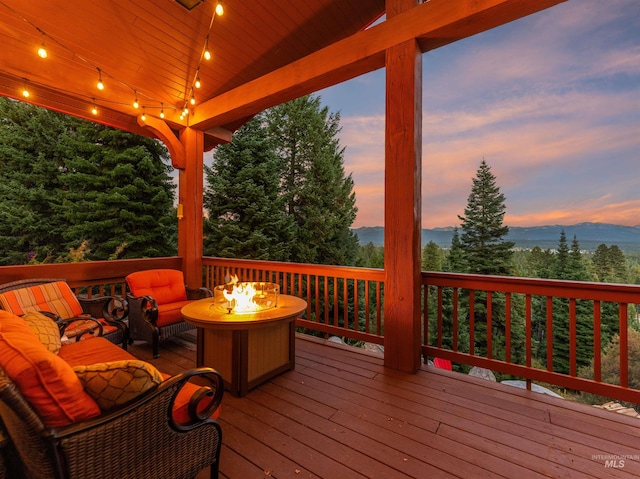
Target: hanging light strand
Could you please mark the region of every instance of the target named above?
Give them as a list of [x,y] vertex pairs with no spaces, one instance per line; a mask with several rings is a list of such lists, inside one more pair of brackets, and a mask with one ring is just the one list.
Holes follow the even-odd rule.
[[[47,43],[52,43],[65,50],[74,58],[87,65],[98,72],[98,79],[95,86],[101,91],[104,91],[105,85],[103,78],[106,77],[134,91],[135,98],[134,107],[139,109],[138,93],[152,102],[161,106],[155,107],[146,104],[142,107],[155,108],[159,109],[161,118],[165,117],[165,110],[164,103],[151,97],[146,95],[127,83],[111,75],[101,68],[86,58],[55,38],[48,34],[35,24],[8,5],[4,1],[0,0],[0,5],[6,8],[9,12],[29,25],[37,31],[42,38],[40,45],[37,50],[37,53],[40,58],[47,58],[49,54],[47,47]],[[221,3],[217,3],[213,10],[211,19],[206,37],[205,45],[193,80],[191,84],[191,95],[190,101],[195,101],[195,97],[193,92],[193,88],[200,88],[201,84],[199,73],[201,63],[204,56],[204,52],[208,47],[208,43],[210,32],[216,17],[223,15],[224,9]],[[31,95],[27,86],[28,79],[24,78],[23,83],[22,95],[27,98]],[[85,96],[91,103],[91,111],[97,111],[96,99],[89,96]],[[126,103],[101,98],[100,103],[109,103],[121,105],[125,105]],[[187,87],[184,98],[185,98],[184,108],[182,114],[187,115],[188,111],[186,97],[186,92],[190,91]],[[172,110],[178,110],[174,107],[167,107]],[[196,79],[199,86],[195,87]]]
[[[187,95],[187,92],[191,91],[190,100],[191,105],[195,105],[196,101],[194,91],[194,89],[199,89],[203,85],[200,76],[200,71],[203,60],[210,61],[212,57],[212,54],[209,45],[210,34],[215,20],[217,16],[222,16],[224,12],[223,4],[219,1],[214,8],[212,14],[204,45],[200,59],[196,69],[195,74],[190,86],[188,84],[185,89],[185,99]],[[183,110],[184,117],[188,114],[188,109],[186,114]]]

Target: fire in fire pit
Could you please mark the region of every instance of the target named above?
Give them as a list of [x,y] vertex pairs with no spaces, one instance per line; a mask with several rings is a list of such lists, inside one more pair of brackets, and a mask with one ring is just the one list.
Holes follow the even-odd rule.
[[225,310],[229,313],[253,313],[258,312],[276,307],[279,291],[279,285],[274,283],[264,282],[239,282],[237,276],[234,275],[228,283],[224,285],[219,285],[214,288],[214,301],[213,306],[219,309]]

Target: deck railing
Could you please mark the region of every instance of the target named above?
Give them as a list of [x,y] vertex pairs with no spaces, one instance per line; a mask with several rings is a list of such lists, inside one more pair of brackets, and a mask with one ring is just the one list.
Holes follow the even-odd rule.
[[211,288],[226,283],[231,275],[237,275],[240,281],[262,281],[280,284],[282,294],[294,295],[306,300],[307,304],[306,314],[296,322],[297,326],[317,334],[340,336],[355,341],[364,341],[379,344],[383,344],[383,321],[382,314],[383,286],[383,270],[320,265],[226,259],[208,257],[203,259],[205,274],[205,285]]
[[[631,319],[629,312],[640,304],[640,285],[596,283],[444,273],[423,273],[424,308],[425,339],[423,343],[423,354],[427,357],[439,357],[461,364],[480,367],[526,379],[640,404],[640,391],[630,385],[628,333]],[[603,345],[614,336],[618,337],[619,350],[614,369],[618,371],[617,384],[609,384],[603,381]],[[592,366],[592,377],[579,377],[581,359],[584,366]]]
[[[628,314],[640,305],[640,286],[442,273],[422,272],[424,336],[422,351],[425,358],[441,357],[460,365],[481,367],[527,380],[541,382],[640,404],[640,392],[629,376]],[[224,283],[229,275],[236,274],[241,281],[266,281],[280,284],[282,293],[295,295],[307,300],[307,310],[295,324],[311,334],[340,336],[354,343],[363,341],[384,345],[384,271],[375,269],[215,258],[207,257],[202,260],[204,285],[211,288]],[[65,278],[77,293],[89,296],[125,295],[124,277],[131,272],[146,269],[183,267],[180,257],[15,266],[0,267],[0,283],[29,278]],[[603,339],[619,336],[619,353],[617,358],[618,384],[603,382]],[[579,378],[579,360],[585,357],[584,344],[588,344],[593,368],[593,378]]]

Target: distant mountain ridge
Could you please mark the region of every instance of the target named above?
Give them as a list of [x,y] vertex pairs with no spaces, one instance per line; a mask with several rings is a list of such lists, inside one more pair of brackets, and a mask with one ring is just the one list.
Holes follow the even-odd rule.
[[[590,223],[586,222],[573,225],[553,225],[533,227],[510,227],[507,241],[513,241],[519,248],[531,248],[538,246],[543,249],[553,249],[557,247],[560,239],[561,232],[563,229],[570,245],[575,235],[582,249],[592,251],[599,245],[604,243],[608,246],[615,244],[624,252],[640,252],[640,225],[634,226],[625,226],[602,223]],[[422,229],[422,246],[432,241],[441,247],[450,247],[454,229],[452,226],[446,228]],[[372,243],[377,246],[384,246],[384,227],[378,226],[376,227],[362,227],[351,230],[357,234],[361,245]]]

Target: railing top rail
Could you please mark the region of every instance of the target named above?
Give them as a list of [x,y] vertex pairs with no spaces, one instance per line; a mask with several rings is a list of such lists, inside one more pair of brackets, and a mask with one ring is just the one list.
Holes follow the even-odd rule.
[[578,282],[562,280],[500,276],[479,275],[456,273],[422,272],[423,283],[428,285],[485,291],[496,291],[508,293],[516,293],[579,299],[608,301],[635,304],[640,304],[640,285],[610,283]]
[[182,269],[182,257],[164,257],[156,258],[92,261],[71,263],[52,263],[33,265],[0,266],[0,284],[22,279],[54,277],[63,278],[71,283],[90,282],[95,284],[102,283],[108,283],[121,280],[130,273],[143,269],[156,269],[161,268]]
[[234,266],[240,268],[247,268],[283,272],[302,274],[308,274],[326,276],[344,278],[352,278],[373,280],[380,281],[384,281],[384,270],[380,269],[343,266],[323,265],[300,263],[287,263],[259,260],[252,260],[229,258],[204,257],[202,262],[206,265]]

